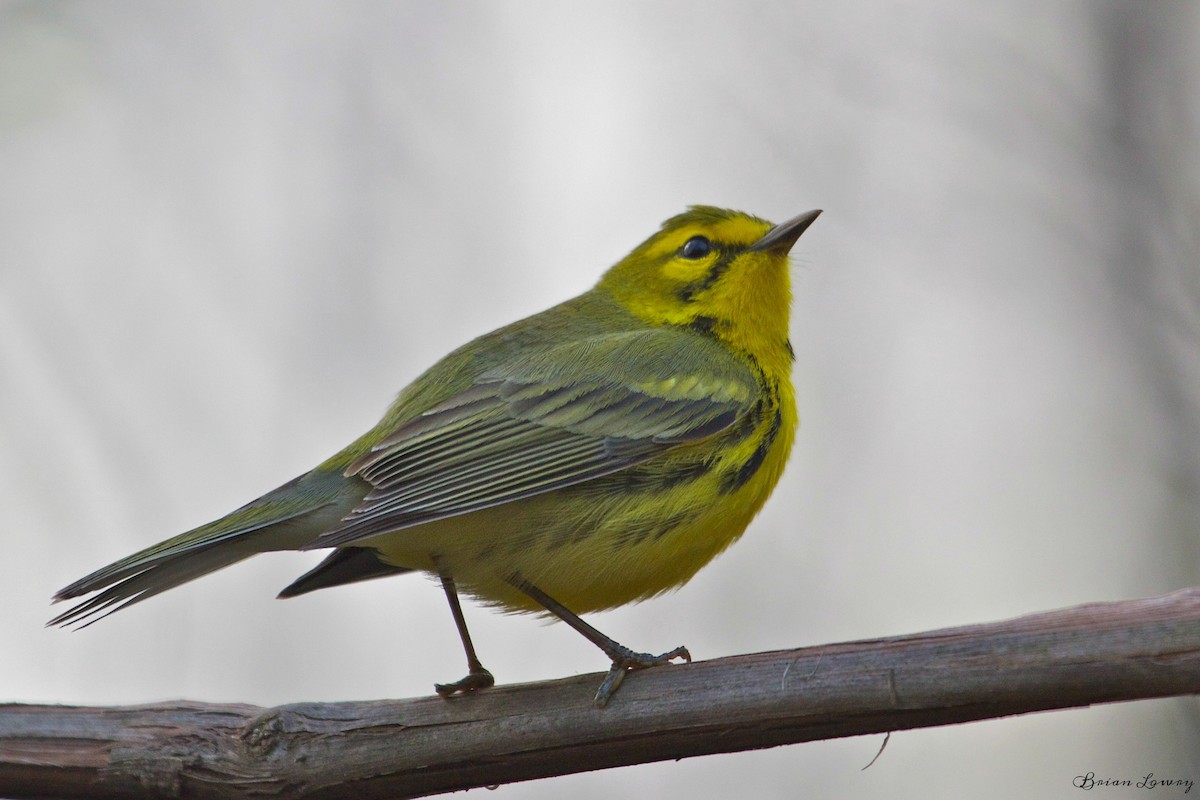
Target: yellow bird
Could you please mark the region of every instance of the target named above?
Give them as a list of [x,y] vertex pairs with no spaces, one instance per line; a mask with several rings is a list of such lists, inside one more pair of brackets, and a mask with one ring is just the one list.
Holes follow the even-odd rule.
[[576,616],[652,597],[682,584],[740,536],[775,487],[790,452],[797,420],[791,374],[789,249],[821,212],[811,211],[777,226],[740,212],[697,205],[663,223],[662,228],[605,273],[593,290],[478,338],[446,356],[404,389],[374,428],[321,465],[226,516],[106,566],[57,592],[56,601],[95,593],[49,623],[89,625],[104,615],[260,552],[333,548],[327,558],[280,593],[280,598],[371,578],[420,571],[439,576],[465,649],[470,673],[459,681],[435,686],[442,696],[484,688],[495,683],[474,652],[459,602],[460,591],[508,611],[550,613],[582,633],[613,661],[595,702],[604,706],[628,671],[691,657],[683,646],[659,655],[634,652],[604,635]]

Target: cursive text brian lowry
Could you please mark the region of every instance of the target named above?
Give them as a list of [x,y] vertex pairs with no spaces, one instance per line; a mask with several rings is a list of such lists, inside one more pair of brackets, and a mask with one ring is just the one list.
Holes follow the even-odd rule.
[[1123,787],[1152,790],[1172,788],[1182,789],[1184,794],[1189,794],[1195,782],[1191,778],[1179,779],[1162,779],[1154,777],[1154,773],[1150,773],[1139,779],[1097,777],[1093,771],[1082,775],[1077,775],[1073,781],[1073,785],[1077,788],[1085,790],[1107,787]]

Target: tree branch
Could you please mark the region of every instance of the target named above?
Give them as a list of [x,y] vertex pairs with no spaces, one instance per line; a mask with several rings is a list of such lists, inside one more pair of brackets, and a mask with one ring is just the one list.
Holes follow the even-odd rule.
[[378,798],[409,797],[631,764],[902,729],[940,725],[1104,702],[1200,693],[1200,587],[1150,599],[1087,605],[1005,621],[898,637],[739,656],[632,673],[607,709],[595,709],[591,702],[600,675],[500,687],[462,698],[290,705],[270,709],[185,702],[120,708],[19,705],[0,706],[0,797],[141,798]]

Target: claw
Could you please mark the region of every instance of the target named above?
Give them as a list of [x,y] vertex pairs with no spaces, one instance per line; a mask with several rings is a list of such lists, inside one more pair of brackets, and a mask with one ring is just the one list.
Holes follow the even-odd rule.
[[604,708],[620,686],[628,672],[637,669],[642,669],[665,665],[678,658],[688,663],[692,661],[690,653],[686,647],[680,646],[666,653],[655,655],[634,652],[622,647],[614,658],[611,667],[594,698],[594,705],[598,708]]
[[455,682],[446,684],[434,684],[435,691],[441,698],[447,698],[460,693],[465,694],[491,687],[496,683],[492,674],[484,668],[479,671],[473,671],[463,678]]

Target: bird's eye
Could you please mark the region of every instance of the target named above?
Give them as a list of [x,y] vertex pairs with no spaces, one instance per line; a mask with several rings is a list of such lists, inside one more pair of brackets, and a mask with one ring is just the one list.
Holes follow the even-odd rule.
[[708,255],[712,250],[712,245],[709,239],[703,236],[694,236],[687,241],[680,250],[680,255],[684,258],[693,260],[702,258]]

